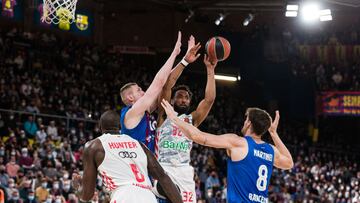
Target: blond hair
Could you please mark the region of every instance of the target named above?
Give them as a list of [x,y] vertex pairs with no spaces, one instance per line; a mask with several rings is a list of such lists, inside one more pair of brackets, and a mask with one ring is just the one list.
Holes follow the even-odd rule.
[[129,101],[127,100],[125,92],[127,92],[125,91],[129,89],[133,86],[138,84],[134,82],[130,82],[128,83],[127,83],[120,88],[120,95],[122,100],[125,105],[129,105]]

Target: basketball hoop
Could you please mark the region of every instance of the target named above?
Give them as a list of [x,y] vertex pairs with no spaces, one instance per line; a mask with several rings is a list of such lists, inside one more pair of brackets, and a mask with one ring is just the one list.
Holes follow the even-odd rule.
[[43,16],[41,17],[41,21],[50,24],[65,24],[72,23],[76,20],[75,17],[75,13],[77,0],[43,0]]

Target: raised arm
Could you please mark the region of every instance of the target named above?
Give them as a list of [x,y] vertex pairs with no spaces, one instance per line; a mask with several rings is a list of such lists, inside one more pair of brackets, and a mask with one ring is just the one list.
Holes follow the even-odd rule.
[[[174,86],[176,83],[179,77],[185,68],[187,64],[183,64],[181,61],[171,72],[171,73],[167,81],[164,86],[160,97],[158,97],[158,105],[159,109],[158,114],[158,125],[160,126],[163,121],[163,117],[164,111],[160,104],[161,104],[162,99],[169,100],[171,99],[171,91]],[[187,63],[189,64],[194,62],[195,61],[199,58],[200,54],[197,53],[198,51],[201,47],[200,43],[195,44],[195,38],[191,35],[189,40],[188,41],[188,48],[186,53],[183,59],[185,62],[183,63]]]
[[207,116],[210,111],[213,104],[215,100],[216,95],[215,74],[215,68],[217,64],[217,61],[213,62],[210,62],[209,58],[205,53],[204,58],[204,64],[206,65],[207,71],[207,82],[205,91],[205,95],[204,99],[200,102],[197,108],[194,112],[192,112],[194,126],[198,127],[204,120]]
[[164,191],[167,197],[171,202],[176,203],[183,203],[182,198],[177,188],[170,178],[165,172],[154,156],[152,152],[149,151],[147,147],[140,143],[144,151],[147,156],[148,164],[148,169],[149,175],[153,177],[158,180]]
[[159,95],[162,89],[165,84],[173,66],[176,56],[180,53],[181,41],[181,32],[179,32],[176,44],[174,49],[170,56],[166,62],[156,75],[151,84],[143,96],[137,101],[135,103],[130,110],[126,113],[124,121],[127,128],[132,128],[136,126],[140,121],[146,111],[152,112],[156,103]]
[[275,156],[274,163],[275,166],[282,169],[291,169],[294,165],[292,157],[289,151],[280,138],[277,132],[277,128],[279,121],[280,118],[279,111],[276,111],[276,114],[275,119],[272,123],[269,129],[269,132],[274,143],[275,144],[274,149]]
[[190,139],[197,143],[202,145],[216,148],[231,149],[236,147],[240,147],[244,146],[245,143],[243,138],[239,137],[235,134],[230,134],[216,135],[200,131],[200,130],[192,125],[185,122],[179,119],[176,114],[172,107],[167,101],[163,100],[162,105],[168,117],[169,118],[178,126],[183,133],[185,135]]

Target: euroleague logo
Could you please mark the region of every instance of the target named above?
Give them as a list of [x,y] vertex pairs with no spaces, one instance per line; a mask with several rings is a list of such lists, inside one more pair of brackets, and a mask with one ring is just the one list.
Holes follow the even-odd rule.
[[122,158],[137,158],[137,154],[135,152],[121,151],[117,154]]

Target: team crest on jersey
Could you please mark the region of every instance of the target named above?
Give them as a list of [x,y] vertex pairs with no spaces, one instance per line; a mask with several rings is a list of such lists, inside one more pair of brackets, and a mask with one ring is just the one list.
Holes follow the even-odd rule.
[[189,123],[190,123],[190,121],[188,117],[185,117],[184,120],[184,122]]
[[154,116],[152,115],[150,115],[149,123],[150,129],[151,131],[155,131],[157,127],[157,122]]
[[82,31],[86,30],[87,29],[89,25],[88,20],[88,16],[83,15],[79,14],[77,14],[76,23],[77,28]]

